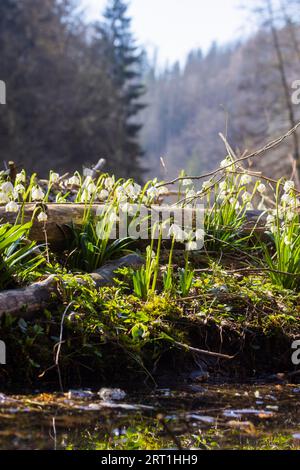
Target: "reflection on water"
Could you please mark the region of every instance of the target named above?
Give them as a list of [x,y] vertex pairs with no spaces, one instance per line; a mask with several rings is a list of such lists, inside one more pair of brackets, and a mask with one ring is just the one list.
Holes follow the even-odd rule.
[[23,396],[7,396],[0,393],[0,449],[154,449],[182,448],[187,449],[236,449],[247,448],[270,449],[300,449],[300,389],[293,385],[241,386],[225,386],[208,385],[174,390],[161,389],[136,395],[126,395],[120,391],[95,393],[88,390],[77,390],[62,394],[39,394]]

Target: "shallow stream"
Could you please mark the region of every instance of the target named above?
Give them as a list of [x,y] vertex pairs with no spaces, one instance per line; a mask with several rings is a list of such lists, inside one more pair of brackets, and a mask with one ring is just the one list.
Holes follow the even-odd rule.
[[262,385],[200,385],[185,385],[174,390],[165,389],[125,395],[117,390],[102,390],[100,396],[96,391],[78,390],[54,394],[38,393],[24,396],[0,394],[0,449],[120,449],[124,450],[139,449],[155,450],[160,449],[300,449],[300,386],[272,384]]

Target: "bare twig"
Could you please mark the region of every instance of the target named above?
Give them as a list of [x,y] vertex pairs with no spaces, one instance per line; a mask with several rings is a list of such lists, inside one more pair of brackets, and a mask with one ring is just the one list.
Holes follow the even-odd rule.
[[60,388],[63,393],[63,387],[60,369],[59,364],[59,357],[61,349],[61,347],[63,343],[63,326],[65,317],[70,307],[74,304],[75,304],[75,301],[71,301],[67,306],[64,312],[63,313],[61,320],[60,329],[60,333],[59,342],[54,346],[54,350],[56,347],[57,349],[55,357],[55,364],[57,368],[59,380]]
[[175,341],[174,340],[174,344],[181,349],[184,349],[195,353],[217,358],[222,359],[228,360],[232,360],[235,356],[224,355],[224,354],[213,352],[192,347],[188,345]]
[[238,163],[243,162],[256,157],[263,155],[270,150],[276,148],[284,141],[291,136],[297,131],[300,126],[300,120],[296,125],[285,134],[274,140],[270,142],[263,147],[249,154],[245,154],[238,158],[233,162],[229,163],[220,169],[220,167],[215,170],[199,176],[186,176],[178,177],[170,181],[164,183],[157,187],[163,186],[172,185],[180,181],[189,179],[194,180],[199,180],[211,177],[222,171],[225,171],[233,165],[235,165]]
[[[226,270],[225,268],[226,274],[248,273],[256,273],[269,272],[284,275],[291,276],[300,277],[300,273],[291,273],[283,271],[275,270],[268,268],[238,268],[240,269],[230,270]],[[203,272],[210,273],[214,273],[215,271],[214,270],[200,269],[196,269],[195,272],[198,273]]]

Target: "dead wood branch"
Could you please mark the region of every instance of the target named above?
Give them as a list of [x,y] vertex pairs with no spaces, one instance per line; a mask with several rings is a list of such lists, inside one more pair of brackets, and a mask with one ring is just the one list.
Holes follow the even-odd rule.
[[191,352],[204,355],[211,357],[219,358],[220,359],[231,360],[236,356],[231,356],[219,353],[209,351],[196,348],[192,347],[182,343],[175,341],[174,344],[181,349],[184,349],[190,352]]
[[[9,314],[15,317],[28,319],[32,318],[34,313],[42,310],[51,304],[59,294],[58,288],[59,284],[59,280],[58,276],[52,275],[40,282],[35,283],[27,287],[0,292],[0,319],[5,314]],[[109,263],[90,275],[94,282],[96,288],[113,284],[113,279],[115,271],[122,267],[137,267],[142,265],[144,261],[139,255],[134,254],[130,254],[118,260]]]
[[[60,250],[64,249],[71,236],[70,228],[71,224],[78,226],[82,226],[86,212],[86,208],[84,204],[62,204],[50,203],[44,205],[48,218],[47,222],[41,224],[35,217],[29,236],[31,240],[41,243],[45,243],[45,232],[48,244],[53,248]],[[247,224],[245,227],[246,232],[252,230],[260,220],[262,215],[262,211],[247,211],[246,215],[247,219]],[[5,208],[0,206],[0,219],[1,223],[8,223],[13,224],[22,222],[18,214],[5,212]],[[36,208],[35,204],[29,203],[24,205],[24,223],[31,221]],[[93,204],[90,208],[90,212],[91,216],[96,216],[106,207],[102,204]],[[258,226],[256,231],[260,232],[264,224],[260,223],[260,229]],[[185,210],[194,210],[188,208]]]

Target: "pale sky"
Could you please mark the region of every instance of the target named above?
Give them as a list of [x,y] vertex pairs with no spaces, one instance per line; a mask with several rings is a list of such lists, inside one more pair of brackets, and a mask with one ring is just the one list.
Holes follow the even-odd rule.
[[[130,4],[129,13],[132,18],[132,28],[138,42],[147,48],[151,57],[156,47],[158,48],[159,65],[163,65],[168,61],[172,63],[179,59],[182,63],[190,49],[201,47],[205,51],[215,39],[220,44],[241,37],[245,26],[245,14],[239,7],[241,0],[131,0]],[[100,17],[107,0],[81,0],[82,4],[86,9],[86,15],[88,19],[96,19]]]

